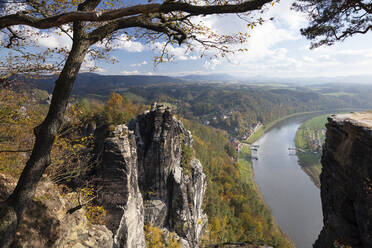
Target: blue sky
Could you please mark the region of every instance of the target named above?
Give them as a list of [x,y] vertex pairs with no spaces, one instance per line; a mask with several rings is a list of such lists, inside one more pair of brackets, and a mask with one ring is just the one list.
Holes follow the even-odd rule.
[[[329,77],[359,75],[372,75],[372,33],[364,35],[357,35],[343,42],[338,43],[330,47],[323,47],[313,50],[309,49],[310,42],[300,35],[299,29],[307,24],[306,15],[290,10],[292,0],[281,0],[279,4],[276,4],[265,12],[264,17],[274,17],[274,21],[269,21],[251,30],[251,37],[246,45],[248,52],[231,55],[226,59],[201,59],[195,54],[187,56],[182,56],[184,52],[182,48],[177,48],[175,60],[173,62],[161,64],[154,68],[153,63],[153,58],[157,51],[153,51],[145,44],[134,42],[125,48],[114,51],[113,55],[120,61],[114,65],[99,64],[102,73],[107,74],[155,74],[172,75],[202,73],[226,73],[243,76],[294,77]],[[246,23],[233,14],[225,16],[213,16],[205,19],[206,24],[213,29],[224,33],[234,31],[247,31]]]
[[[175,56],[172,62],[164,63],[154,67],[153,60],[155,55],[159,54],[159,50],[153,45],[145,44],[135,40],[127,41],[124,35],[122,40],[116,42],[114,51],[110,54],[119,60],[114,64],[94,61],[88,57],[83,69],[92,65],[98,66],[97,72],[103,74],[115,74],[128,75],[132,74],[165,75],[173,75],[220,73],[227,73],[244,77],[253,77],[258,76],[286,78],[291,77],[329,77],[363,75],[372,75],[372,33],[364,35],[357,35],[345,41],[330,47],[323,47],[313,50],[309,50],[310,42],[300,35],[299,29],[307,24],[306,15],[290,10],[292,0],[282,0],[273,6],[268,7],[263,17],[267,19],[274,17],[274,21],[267,21],[262,26],[258,26],[251,30],[247,28],[246,23],[234,15],[218,16],[211,16],[203,19],[204,23],[213,30],[223,33],[242,31],[243,32],[249,31],[251,36],[244,48],[248,48],[248,52],[232,54],[225,58],[211,59],[201,58],[197,52],[185,54],[186,48],[175,46],[171,51]],[[68,46],[72,42],[66,37],[53,35],[38,40],[39,44],[45,47]],[[5,55],[5,50],[0,53]]]

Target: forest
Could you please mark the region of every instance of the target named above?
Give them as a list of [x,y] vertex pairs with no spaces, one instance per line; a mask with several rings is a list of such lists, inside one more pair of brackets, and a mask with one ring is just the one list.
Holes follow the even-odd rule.
[[[206,234],[203,239],[203,245],[229,243],[241,243],[246,242],[258,244],[270,244],[276,247],[292,247],[289,239],[280,230],[262,199],[253,179],[253,175],[249,154],[238,163],[237,154],[226,131],[203,125],[197,122],[181,118],[186,128],[192,132],[194,142],[195,156],[202,162],[207,178],[207,192],[204,201],[204,208],[209,220]],[[71,99],[65,123],[58,135],[51,154],[52,163],[43,179],[43,183],[50,181],[59,192],[66,197],[69,193],[74,192],[88,199],[96,194],[95,188],[87,181],[87,177],[94,168],[89,153],[93,148],[92,137],[87,134],[89,123],[95,122],[100,125],[113,125],[125,123],[148,108],[148,106],[134,103],[130,100],[116,93],[112,93],[106,102],[94,101],[88,101],[84,99]],[[0,91],[0,100],[3,105],[0,114],[2,124],[0,131],[1,142],[0,147],[0,173],[9,180],[14,181],[21,173],[33,142],[32,127],[41,121],[46,112],[48,95],[46,91],[35,89],[21,93],[9,89]],[[83,207],[89,221],[94,224],[101,223],[104,213],[104,209],[93,201]],[[148,225],[145,230],[150,231],[148,242],[155,242],[159,229]],[[50,200],[50,196],[38,198],[39,204],[47,206]],[[18,236],[19,241],[30,239],[29,232]],[[2,198],[7,194],[2,190]]]
[[[128,90],[108,95],[86,94],[77,94],[70,101],[66,123],[58,134],[52,154],[52,164],[47,172],[48,178],[58,185],[66,185],[74,191],[84,190],[90,186],[81,183],[88,169],[81,170],[82,166],[88,162],[87,151],[92,149],[91,139],[83,134],[90,123],[122,124],[127,122],[148,108],[152,101],[165,102],[173,108],[184,124],[193,133],[195,156],[202,162],[207,178],[207,192],[204,205],[209,221],[207,234],[204,238],[204,244],[235,242],[235,243],[248,242],[260,244],[270,244],[276,247],[290,247],[291,243],[278,227],[262,199],[253,178],[249,149],[242,149],[239,163],[236,151],[230,140],[238,134],[235,127],[246,128],[252,123],[259,120],[268,123],[292,113],[347,106],[344,100],[334,96],[323,95],[305,88],[293,89],[278,89],[272,86],[232,85],[223,85],[191,83],[183,85],[174,84],[158,85],[153,85],[132,87]],[[41,121],[47,110],[49,95],[47,91],[39,89],[20,83],[14,89],[2,90],[1,94],[4,105],[1,113],[2,121],[12,125],[10,130],[6,125],[1,125],[1,151],[24,150],[23,153],[4,152],[0,153],[2,163],[0,168],[1,172],[14,178],[18,177],[22,170],[33,141],[32,127]],[[316,119],[305,123],[299,130],[312,130],[320,121]],[[302,136],[302,143],[296,138],[298,146],[308,149],[305,141],[311,139],[307,136]],[[99,206],[86,206],[87,212],[92,215],[92,211],[99,211]],[[100,219],[99,212],[89,217],[93,222]],[[149,227],[145,230],[157,231],[156,227]],[[212,119],[209,125],[202,121]],[[359,97],[360,102],[366,101],[363,97]],[[213,122],[213,116],[219,116]],[[219,117],[226,114],[226,119]],[[217,97],[222,95],[223,99]]]
[[[207,193],[203,204],[209,220],[206,234],[203,239],[204,245],[220,243],[239,243],[246,242],[258,244],[269,244],[275,247],[291,247],[291,243],[284,233],[280,230],[263,200],[254,181],[249,149],[242,148],[239,162],[236,150],[230,140],[242,134],[253,123],[261,121],[267,126],[288,115],[302,112],[324,110],[349,106],[348,101],[353,101],[356,107],[370,105],[368,91],[363,92],[367,97],[357,93],[351,94],[349,100],[336,96],[328,91],[326,86],[315,89],[310,88],[287,86],[232,84],[194,83],[181,84],[177,83],[162,83],[157,82],[142,86],[128,86],[124,91],[121,86],[109,94],[97,94],[99,90],[87,94],[77,93],[70,101],[66,122],[57,136],[52,153],[52,164],[47,171],[47,178],[57,185],[63,185],[73,192],[87,192],[94,195],[96,190],[83,182],[91,166],[86,166],[90,158],[86,153],[92,150],[92,139],[86,136],[86,131],[91,123],[113,125],[125,123],[149,108],[149,104],[155,101],[166,104],[172,108],[193,135],[195,155],[201,162],[207,177]],[[33,142],[32,128],[40,122],[47,112],[49,93],[32,85],[19,83],[11,89],[1,90],[1,101],[5,104],[0,113],[2,120],[1,131],[0,157],[1,163],[0,172],[16,179],[22,171]],[[320,135],[324,137],[319,125],[324,125],[325,115],[304,123],[297,133],[296,144],[307,152],[297,152],[303,168],[314,168],[307,172],[315,178],[319,177],[319,146],[312,149],[311,133],[319,129]],[[92,203],[84,207],[89,220],[96,224],[102,219],[103,210]],[[146,226],[150,243],[159,239],[157,235],[161,232],[156,227]],[[318,149],[316,154],[311,153],[314,149]],[[25,151],[20,153],[10,151]]]
[[[293,84],[255,84],[242,81],[237,83],[217,83],[206,81],[185,81],[179,78],[151,76],[103,76],[90,73],[84,73],[78,77],[73,93],[77,98],[95,102],[105,101],[111,92],[116,92],[135,103],[148,105],[154,102],[168,103],[174,106],[178,114],[192,120],[217,128],[225,130],[233,137],[241,137],[247,134],[247,130],[255,123],[260,122],[267,124],[284,116],[301,112],[330,110],[347,108],[360,109],[372,107],[372,87],[361,84],[350,85],[346,84],[323,84],[304,86]],[[54,78],[45,78],[31,81],[33,86],[51,92]],[[100,80],[104,80],[100,85]],[[142,77],[146,79],[142,81]]]

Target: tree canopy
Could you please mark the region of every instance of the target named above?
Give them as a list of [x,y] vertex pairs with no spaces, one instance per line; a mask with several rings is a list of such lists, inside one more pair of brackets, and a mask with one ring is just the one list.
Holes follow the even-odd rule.
[[309,26],[301,30],[302,35],[313,41],[310,48],[315,48],[324,45],[332,45],[338,41],[342,41],[356,34],[365,34],[372,29],[372,2],[368,0],[298,0],[293,4],[294,9],[307,13],[310,20]]

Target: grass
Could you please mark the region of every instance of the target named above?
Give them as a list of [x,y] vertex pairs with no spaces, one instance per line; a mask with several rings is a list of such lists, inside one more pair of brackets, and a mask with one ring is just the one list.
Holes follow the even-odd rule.
[[307,147],[304,135],[304,130],[303,128],[299,128],[296,133],[295,140],[295,144],[297,148],[301,148],[303,149],[307,148]]
[[240,174],[241,176],[242,182],[250,186],[255,189],[256,193],[261,197],[258,197],[262,199],[262,198],[261,194],[254,180],[254,176],[253,169],[251,162],[251,151],[248,146],[249,145],[243,145],[243,146],[240,152],[239,167]]
[[319,177],[321,172],[322,167],[320,162],[321,156],[319,153],[313,153],[311,150],[311,144],[309,144],[310,140],[309,135],[314,135],[317,131],[323,141],[324,139],[323,135],[320,130],[324,129],[327,122],[327,117],[328,119],[329,114],[323,114],[325,115],[320,115],[308,120],[300,125],[296,133],[295,142],[296,148],[300,148],[307,151],[304,152],[300,151],[296,152],[300,164],[305,172],[309,176],[316,186],[320,187],[320,181]]
[[298,151],[297,153],[297,157],[298,157],[302,166],[313,166],[320,165],[320,156],[319,154],[315,154],[307,152],[302,152]]
[[259,137],[260,137],[265,133],[265,129],[266,129],[265,125],[262,125],[256,132],[247,139],[246,143],[252,144],[253,143],[259,139]]
[[258,140],[265,132],[269,130],[278,123],[286,119],[297,116],[305,114],[309,114],[321,112],[325,112],[323,111],[309,111],[307,112],[303,112],[291,114],[278,119],[267,124],[262,125],[257,131],[244,142],[245,143],[251,144]]
[[248,161],[244,159],[240,159],[239,164],[239,169],[241,176],[243,184],[244,183],[252,186],[253,184],[253,179],[252,181],[253,176],[253,172],[251,167],[251,163]]
[[143,97],[135,94],[131,92],[126,92],[121,94],[123,95],[121,96],[125,97],[131,101],[135,103],[139,103],[144,104],[146,103],[146,99]]
[[333,92],[331,93],[325,93],[322,95],[333,96],[339,97],[342,96],[353,96],[356,94],[345,92]]
[[329,115],[330,114],[324,114],[326,115],[321,115],[313,118],[305,122],[301,126],[311,129],[320,129],[325,128],[325,124],[327,123],[327,119]]
[[253,167],[251,161],[251,152],[250,145],[243,145],[243,146],[240,152],[239,166],[239,170],[241,175],[242,181],[246,184],[250,185],[255,191],[260,200],[260,202],[266,206],[262,195],[254,178],[254,174]]

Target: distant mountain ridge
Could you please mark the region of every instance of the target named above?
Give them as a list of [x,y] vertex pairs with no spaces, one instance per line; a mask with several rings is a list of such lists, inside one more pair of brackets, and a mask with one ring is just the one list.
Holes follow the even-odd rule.
[[[73,94],[94,94],[98,92],[101,94],[107,94],[113,91],[125,91],[126,87],[141,86],[160,84],[175,83],[182,83],[186,81],[179,78],[164,76],[138,75],[102,75],[94,73],[80,73],[77,78],[75,82],[73,90]],[[54,83],[57,78],[57,75],[53,75],[51,76],[46,76],[40,79],[32,79],[31,83],[38,88],[52,92],[54,87]],[[30,81],[28,78],[27,81]]]
[[[128,87],[145,86],[150,86],[173,83],[174,84],[178,84],[194,82],[209,83],[211,82],[216,83],[224,83],[261,84],[291,84],[303,86],[308,86],[322,84],[348,84],[346,83],[372,84],[372,77],[368,77],[368,75],[363,75],[352,77],[337,77],[291,78],[274,78],[262,76],[255,76],[245,78],[224,73],[206,74],[191,74],[183,76],[144,75],[102,75],[94,73],[80,73],[78,76],[73,89],[73,94],[95,94],[106,95],[113,91],[119,92],[122,91],[126,91]],[[40,79],[24,79],[24,81],[31,82],[32,86],[52,92],[57,78],[57,74],[51,76],[45,76]]]
[[215,73],[211,74],[191,74],[179,77],[182,79],[187,80],[206,81],[212,81],[210,80],[217,81],[226,81],[237,80],[237,78],[229,74],[223,73]]

